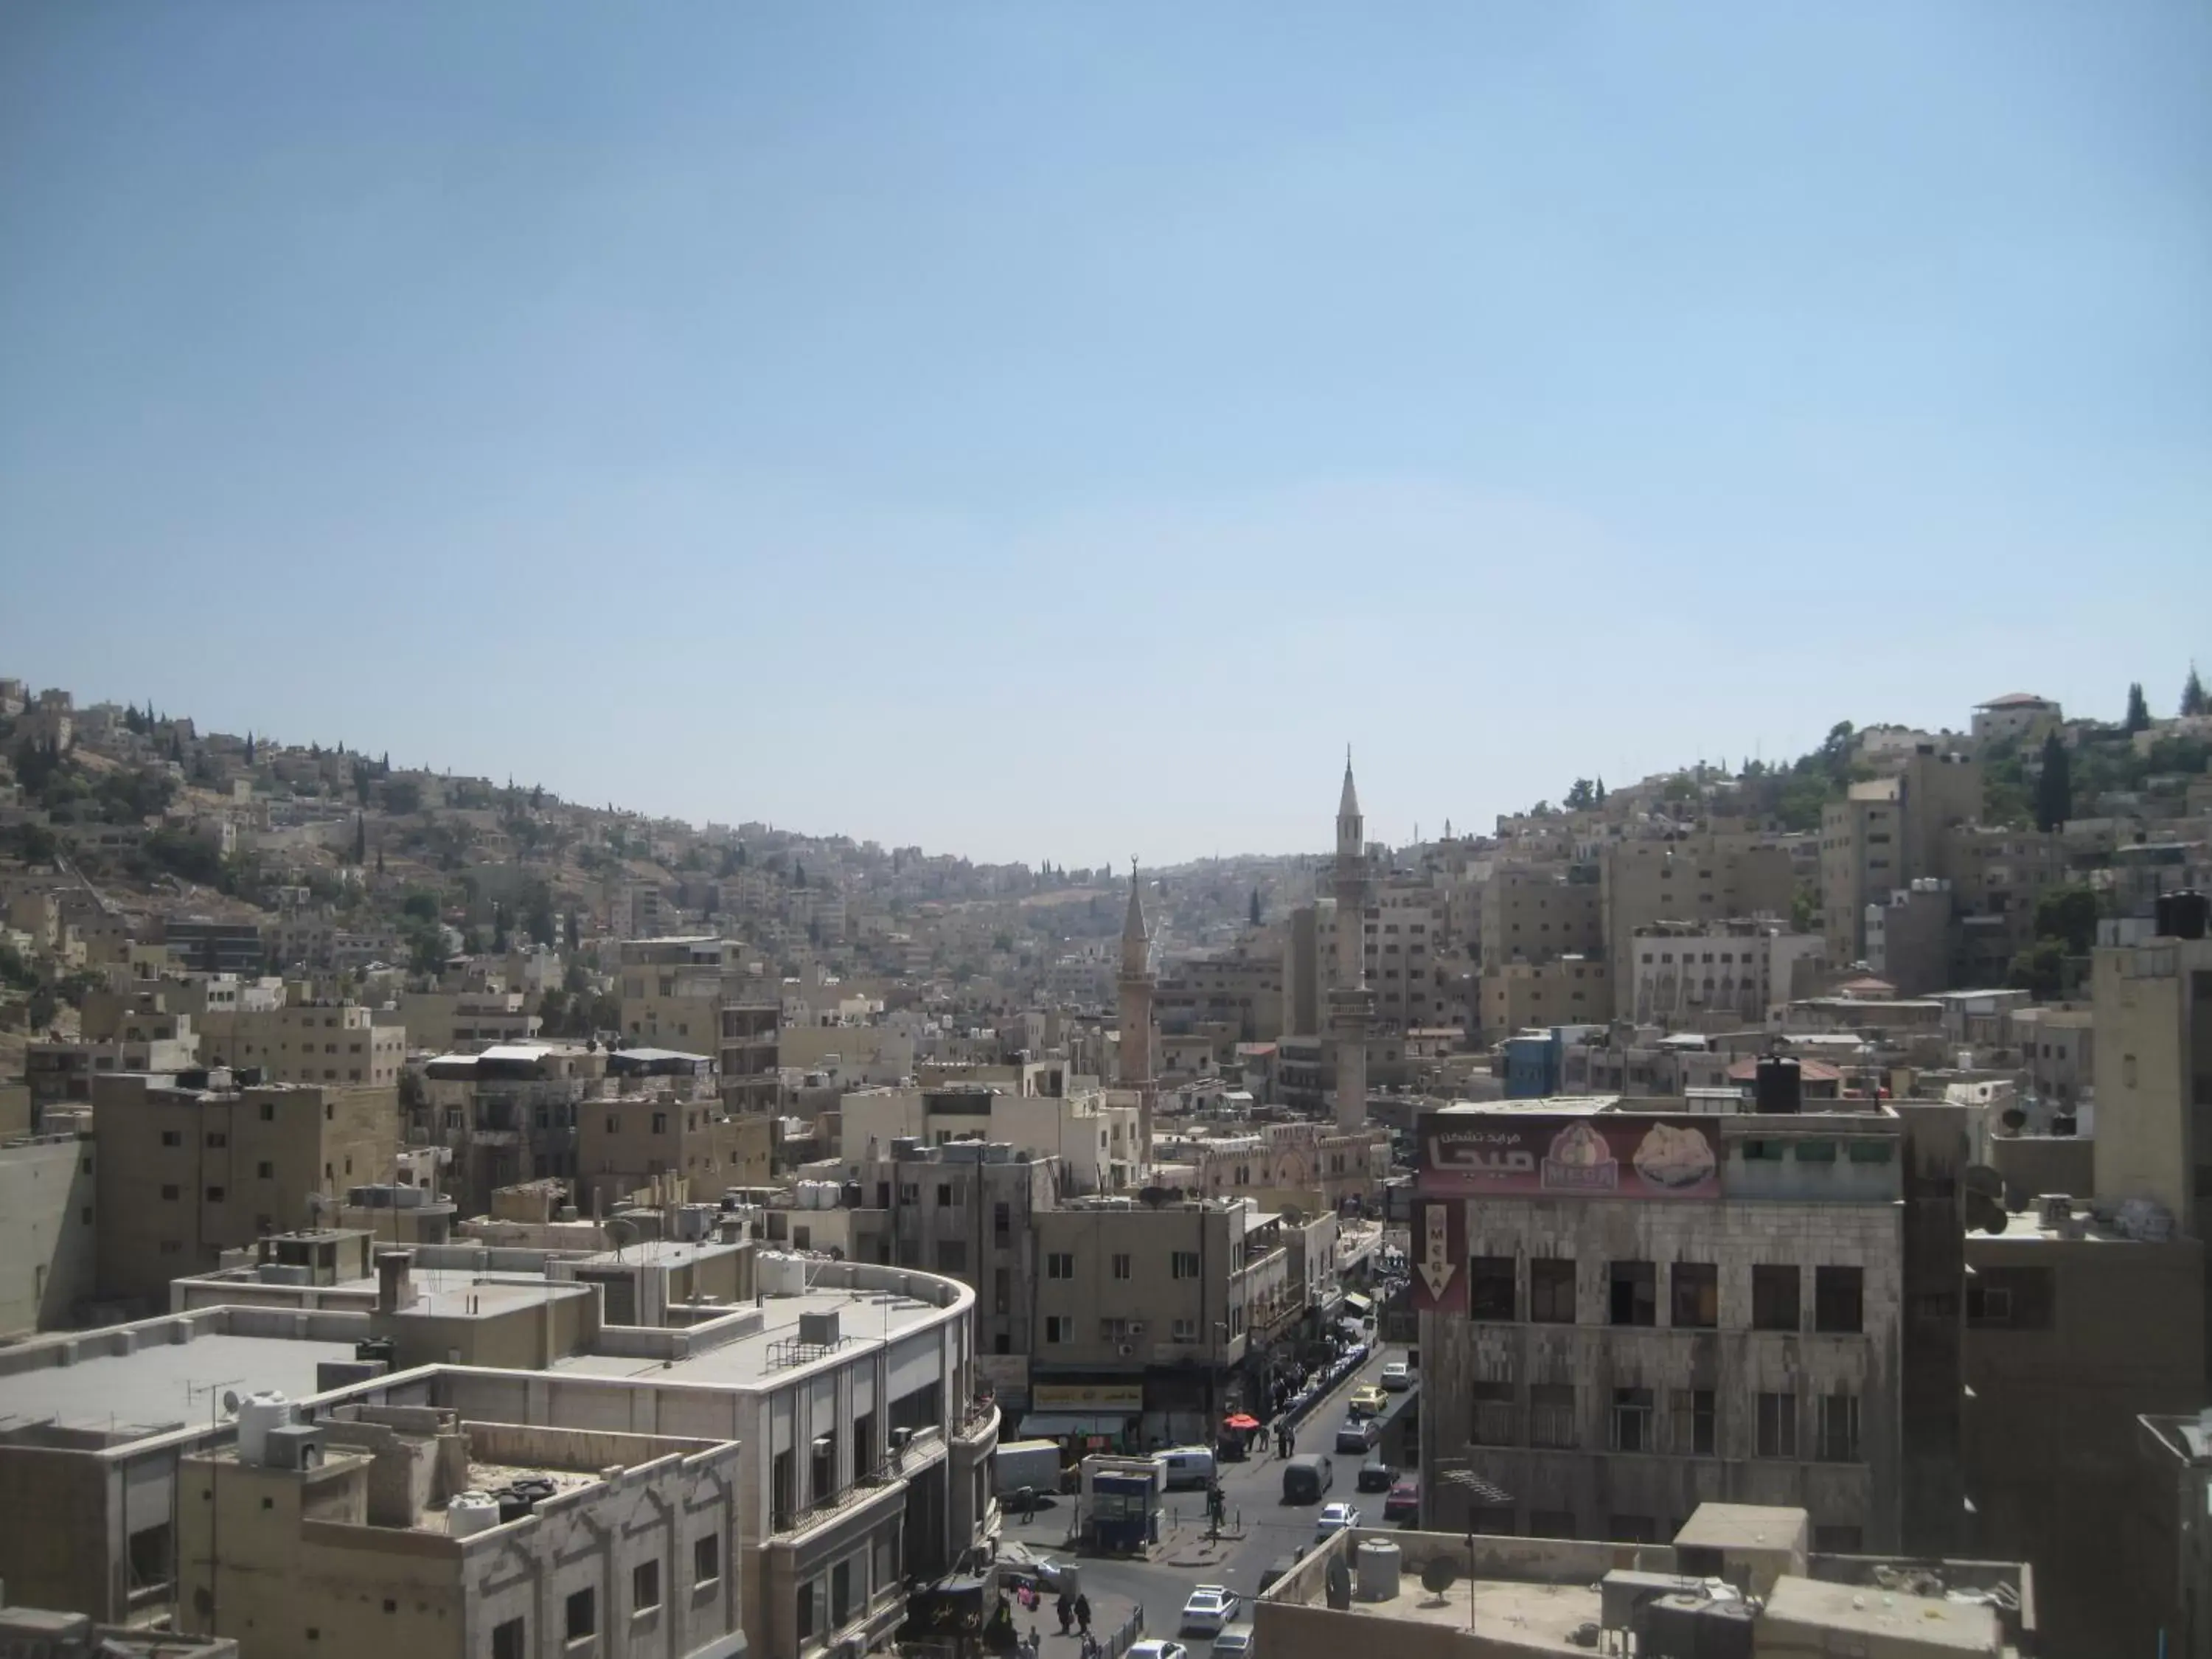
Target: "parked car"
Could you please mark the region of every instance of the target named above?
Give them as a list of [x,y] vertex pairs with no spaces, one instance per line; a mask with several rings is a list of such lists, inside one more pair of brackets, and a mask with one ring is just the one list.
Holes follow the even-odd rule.
[[1354,1415],[1365,1416],[1381,1412],[1388,1403],[1387,1394],[1379,1385],[1366,1384],[1352,1391],[1347,1401],[1348,1408]]
[[1364,1492],[1389,1492],[1395,1482],[1398,1471],[1379,1456],[1370,1456],[1361,1467],[1357,1476],[1356,1489]]
[[1125,1659],[1189,1659],[1189,1650],[1184,1644],[1174,1640],[1152,1638],[1139,1641],[1126,1650]]
[[1394,1360],[1386,1363],[1380,1375],[1380,1385],[1386,1392],[1401,1392],[1408,1390],[1412,1384],[1411,1369],[1404,1360]]
[[1419,1481],[1408,1480],[1398,1482],[1391,1487],[1383,1508],[1384,1518],[1390,1521],[1408,1521],[1417,1519],[1419,1512]]
[[1359,1526],[1361,1522],[1361,1512],[1351,1504],[1339,1501],[1330,1503],[1325,1506],[1316,1522],[1316,1543],[1324,1540],[1341,1530]]
[[1212,1650],[1214,1659],[1249,1659],[1255,1653],[1253,1626],[1248,1624],[1237,1624],[1224,1628],[1214,1638]]
[[1164,1485],[1170,1489],[1205,1489],[1212,1485],[1218,1473],[1214,1451],[1204,1447],[1188,1446],[1171,1449],[1161,1454],[1165,1464]]
[[1182,1607],[1179,1630],[1212,1634],[1218,1633],[1241,1607],[1240,1598],[1224,1585],[1197,1585]]
[[1258,1593],[1263,1595],[1277,1582],[1294,1571],[1301,1557],[1297,1553],[1292,1552],[1277,1557],[1261,1573],[1258,1582]]

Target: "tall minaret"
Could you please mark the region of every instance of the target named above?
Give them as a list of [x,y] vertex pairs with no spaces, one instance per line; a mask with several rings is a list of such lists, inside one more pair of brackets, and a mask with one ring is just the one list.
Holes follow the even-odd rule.
[[1364,978],[1365,918],[1369,884],[1362,817],[1347,748],[1347,759],[1336,823],[1336,848],[1333,886],[1336,902],[1337,958],[1336,981],[1328,996],[1329,1024],[1336,1045],[1335,1122],[1340,1128],[1358,1128],[1366,1122],[1366,1085],[1367,1036],[1374,1009],[1374,996]]
[[1119,1064],[1121,1086],[1139,1091],[1139,1161],[1141,1167],[1149,1165],[1154,1085],[1153,1006],[1157,980],[1150,967],[1150,940],[1141,902],[1141,883],[1133,857],[1129,896],[1121,941],[1121,960],[1117,979],[1120,1022]]

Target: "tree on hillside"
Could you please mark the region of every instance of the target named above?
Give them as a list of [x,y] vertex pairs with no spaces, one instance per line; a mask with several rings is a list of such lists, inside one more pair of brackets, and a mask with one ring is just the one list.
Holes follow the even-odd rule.
[[2201,680],[2196,667],[2192,663],[2182,692],[2179,713],[2184,716],[2198,715],[2212,712],[2212,700],[2208,700],[2208,694]]
[[356,826],[352,861],[357,866],[365,865],[367,857],[367,847],[365,821],[365,814],[356,811]]
[[2148,729],[2152,720],[2141,683],[2132,683],[2129,687],[2124,726],[2126,732],[2132,733]]
[[567,914],[565,932],[566,944],[569,951],[575,952],[580,947],[580,923],[577,913],[572,908]]
[[1570,810],[1586,810],[1596,805],[1595,787],[1591,779],[1577,777],[1565,797],[1565,805]]
[[1261,903],[1259,887],[1255,886],[1251,890],[1249,909],[1249,920],[1251,926],[1256,927],[1261,925]]
[[2069,757],[2056,730],[2047,734],[2041,750],[2041,769],[2035,785],[2034,807],[2038,828],[2047,833],[2060,829],[2073,813]]
[[2068,955],[2087,956],[2094,945],[2100,907],[2094,891],[2087,885],[2074,884],[2051,889],[2039,897],[2033,915],[2036,938],[2060,943]]

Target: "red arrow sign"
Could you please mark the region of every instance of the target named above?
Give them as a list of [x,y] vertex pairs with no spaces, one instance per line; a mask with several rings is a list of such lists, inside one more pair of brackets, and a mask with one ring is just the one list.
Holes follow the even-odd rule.
[[1465,1310],[1465,1278],[1460,1270],[1464,1256],[1464,1217],[1462,1201],[1431,1200],[1416,1203],[1413,1230],[1417,1282],[1413,1291],[1416,1311],[1460,1313]]

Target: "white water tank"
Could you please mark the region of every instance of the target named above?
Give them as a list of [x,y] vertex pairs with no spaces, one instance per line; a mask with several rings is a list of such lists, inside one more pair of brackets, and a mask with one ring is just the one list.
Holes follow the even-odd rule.
[[496,1499],[483,1492],[471,1491],[455,1494],[447,1505],[447,1534],[453,1537],[465,1537],[488,1529],[499,1524],[500,1507]]
[[1399,1592],[1402,1563],[1401,1548],[1395,1543],[1371,1540],[1359,1544],[1357,1553],[1356,1597],[1362,1601],[1387,1601],[1395,1597]]
[[807,1262],[804,1257],[779,1252],[761,1255],[757,1265],[757,1283],[762,1293],[771,1296],[791,1296],[803,1294],[806,1288]]
[[289,1425],[295,1421],[295,1407],[280,1390],[263,1390],[249,1395],[239,1406],[236,1425],[238,1461],[242,1464],[262,1466],[266,1464],[268,1434],[271,1429]]

